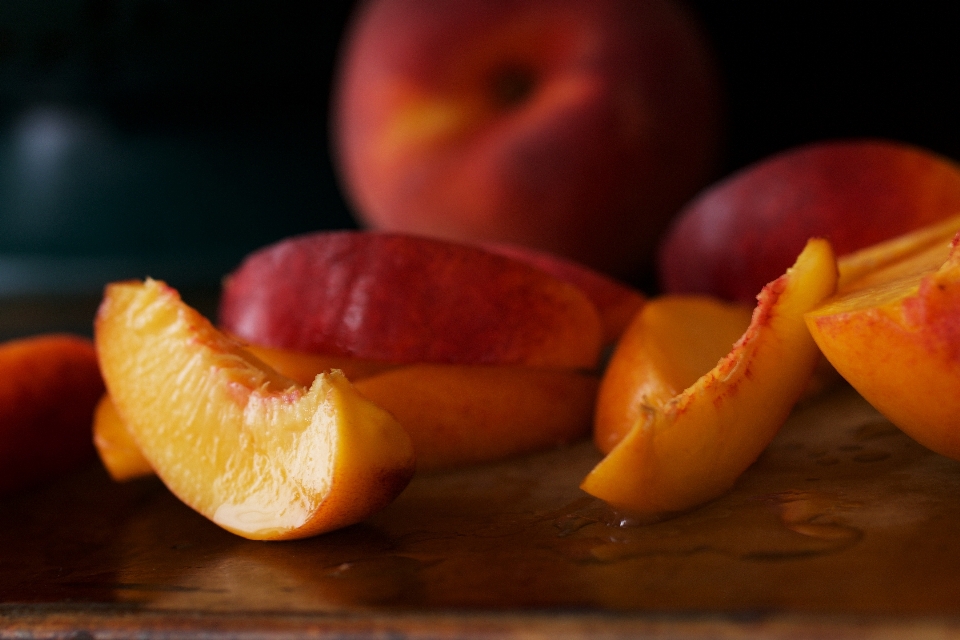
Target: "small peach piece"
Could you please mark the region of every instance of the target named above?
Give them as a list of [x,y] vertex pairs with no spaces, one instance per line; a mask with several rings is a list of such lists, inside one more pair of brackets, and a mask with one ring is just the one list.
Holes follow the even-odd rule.
[[[902,265],[895,263],[857,280],[847,289],[806,315],[807,324],[822,352],[844,378],[886,417],[914,439],[934,451],[955,459],[960,459],[960,431],[957,427],[960,413],[960,253],[959,235],[949,244],[906,257]],[[928,261],[939,252],[942,257],[940,265],[918,270],[918,265]]]
[[356,389],[397,418],[412,438],[420,471],[492,461],[558,446],[580,439],[589,433],[598,383],[594,376],[570,370],[502,366],[417,364],[395,369],[355,382]]
[[103,377],[117,412],[143,454],[168,488],[184,502],[225,529],[250,539],[279,539],[302,538],[358,522],[389,503],[407,484],[415,468],[412,446],[403,428],[386,412],[358,394],[340,372],[319,375],[308,389],[277,373],[212,326],[205,318],[182,302],[175,291],[157,280],[109,284],[95,321],[95,340]]
[[725,302],[705,296],[675,296],[657,297],[648,302],[623,335],[608,364],[598,393],[594,431],[595,445],[606,454],[624,437],[642,416],[649,406],[661,406],[695,383],[703,374],[711,370],[743,335],[751,321],[752,308],[741,304]]
[[155,474],[153,468],[143,455],[132,436],[118,414],[108,394],[104,394],[96,406],[93,424],[93,441],[100,459],[108,473],[114,481],[121,482]]
[[95,452],[90,439],[90,426],[94,408],[104,389],[93,345],[88,339],[66,335],[50,334],[8,341],[0,345],[0,471],[0,495],[76,469],[81,464],[95,459]]
[[647,405],[631,430],[582,482],[582,489],[619,509],[643,516],[658,516],[691,508],[725,493],[770,442],[805,389],[820,355],[805,325],[802,315],[835,291],[837,269],[832,247],[823,239],[810,240],[792,268],[762,289],[748,330],[728,354],[713,369],[680,394],[662,404]]

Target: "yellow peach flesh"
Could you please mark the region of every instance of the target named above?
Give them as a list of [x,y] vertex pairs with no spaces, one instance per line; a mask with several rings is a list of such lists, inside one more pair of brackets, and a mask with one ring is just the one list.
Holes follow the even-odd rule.
[[174,289],[149,279],[143,283],[121,283],[109,285],[95,322],[97,351],[108,392],[142,454],[171,491],[191,507],[229,531],[253,539],[280,539],[305,537],[358,522],[390,502],[408,482],[415,465],[409,437],[388,413],[365,399],[337,372],[319,375],[308,389],[278,374],[211,326],[205,318],[181,302]]
[[114,481],[121,482],[147,476],[154,475],[153,468],[143,455],[129,431],[117,413],[114,405],[108,394],[104,394],[98,403],[94,412],[93,433],[94,444],[103,466]]
[[750,323],[752,309],[746,305],[727,303],[704,296],[667,296],[651,299],[634,319],[621,338],[609,362],[598,393],[594,430],[594,442],[606,454],[621,440],[641,416],[645,406],[661,406],[695,382],[703,374],[713,368],[743,334]]
[[581,485],[585,491],[628,513],[650,517],[687,510],[725,493],[771,441],[807,385],[820,355],[804,323],[803,315],[835,291],[837,275],[836,261],[828,241],[812,239],[787,274],[767,285],[760,294],[749,328],[725,358],[687,389],[660,406],[648,406],[624,439],[594,468]]
[[841,375],[887,418],[916,440],[932,450],[955,459],[960,459],[960,431],[956,428],[960,407],[957,395],[960,383],[960,254],[955,239],[953,245],[935,249],[946,255],[939,266],[920,271],[915,266],[923,260],[911,260],[903,269],[894,265],[857,281],[855,288],[837,295],[806,315],[809,328],[820,349]]

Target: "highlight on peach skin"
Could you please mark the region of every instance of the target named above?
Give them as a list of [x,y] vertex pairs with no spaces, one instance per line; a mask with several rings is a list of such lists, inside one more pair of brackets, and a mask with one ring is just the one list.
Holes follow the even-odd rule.
[[357,393],[339,372],[318,375],[309,389],[281,375],[213,327],[204,317],[182,302],[174,290],[158,281],[109,284],[95,320],[95,343],[103,377],[115,410],[146,460],[169,489],[186,504],[227,530],[251,539],[286,539],[310,536],[358,522],[390,503],[403,489],[416,469],[410,438],[392,416]]
[[771,441],[808,384],[820,356],[802,316],[834,292],[837,278],[836,260],[829,242],[817,239],[809,241],[791,269],[762,289],[748,329],[728,354],[684,391],[666,401],[651,396],[628,433],[585,478],[581,486],[587,492],[626,512],[650,519],[688,510],[725,493]]

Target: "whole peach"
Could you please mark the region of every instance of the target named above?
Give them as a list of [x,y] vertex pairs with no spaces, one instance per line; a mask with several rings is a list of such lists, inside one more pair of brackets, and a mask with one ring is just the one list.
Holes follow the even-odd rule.
[[363,5],[346,37],[332,103],[333,151],[345,190],[361,222],[375,229],[408,232],[461,241],[510,242],[557,253],[616,276],[631,276],[651,263],[656,239],[680,206],[710,179],[715,164],[721,119],[718,74],[709,48],[692,15],[670,0],[464,0],[374,0]]
[[659,276],[662,290],[672,293],[703,293],[750,303],[764,284],[785,271],[810,237],[826,237],[840,256],[960,213],[960,167],[953,161],[922,148],[893,141],[862,139],[826,141],[789,149],[746,168],[711,187],[686,206],[662,241],[658,257]]

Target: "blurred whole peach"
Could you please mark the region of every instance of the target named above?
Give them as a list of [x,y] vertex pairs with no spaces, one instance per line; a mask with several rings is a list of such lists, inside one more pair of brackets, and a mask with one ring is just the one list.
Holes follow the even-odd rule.
[[335,159],[346,192],[360,221],[371,228],[420,234],[460,241],[511,242],[563,255],[610,274],[628,278],[650,264],[656,240],[676,210],[712,177],[721,125],[718,70],[694,16],[671,0],[464,0],[374,0],[362,5],[346,37],[333,97],[331,122]]

